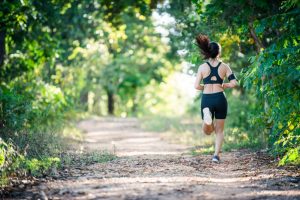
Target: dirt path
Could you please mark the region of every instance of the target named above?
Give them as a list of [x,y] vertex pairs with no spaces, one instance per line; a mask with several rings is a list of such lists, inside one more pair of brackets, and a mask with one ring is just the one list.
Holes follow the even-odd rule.
[[65,178],[60,178],[33,187],[29,190],[38,195],[32,198],[51,199],[166,199],[170,200],[195,199],[300,199],[300,174],[294,170],[280,169],[275,167],[275,163],[263,153],[252,153],[248,151],[242,151],[223,153],[221,164],[212,164],[210,155],[190,156],[187,147],[175,144],[170,144],[160,139],[159,134],[141,131],[137,119],[111,119],[93,119],[81,122],[78,126],[86,132],[85,147],[91,151],[107,149],[115,152],[118,158],[107,163],[99,163],[82,168],[72,169]]

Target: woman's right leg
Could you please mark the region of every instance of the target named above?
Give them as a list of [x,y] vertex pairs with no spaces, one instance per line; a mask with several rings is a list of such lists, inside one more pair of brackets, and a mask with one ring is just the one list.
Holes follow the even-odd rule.
[[219,155],[221,151],[222,146],[224,139],[224,129],[225,119],[216,119],[215,122],[216,122],[215,127],[216,138],[215,143],[215,151],[214,155],[220,156]]
[[207,124],[203,122],[202,127],[203,132],[207,135],[211,135],[211,134],[214,130],[214,123],[210,124],[212,125],[207,125]]
[[214,162],[220,163],[220,159],[219,155],[221,151],[222,146],[224,139],[224,129],[225,119],[227,115],[227,101],[225,96],[224,93],[221,93],[217,99],[218,101],[218,105],[217,103],[216,107],[215,118],[216,116],[215,123],[215,130],[216,136],[215,147],[215,151],[213,159],[213,163]]
[[202,94],[201,103],[201,114],[203,123],[202,124],[202,132],[203,130],[204,134],[209,135],[214,131],[214,122],[213,124],[214,113],[212,113],[211,108],[211,104],[210,95],[206,94]]

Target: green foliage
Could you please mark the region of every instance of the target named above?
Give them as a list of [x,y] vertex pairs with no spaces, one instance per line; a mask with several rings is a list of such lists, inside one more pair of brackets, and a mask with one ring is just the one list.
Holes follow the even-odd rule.
[[1,126],[0,132],[1,130],[1,135],[7,133],[5,134],[10,134],[10,129],[15,129],[13,130],[18,131],[23,128],[22,127],[26,120],[27,116],[29,102],[24,99],[22,95],[18,95],[8,89],[9,88],[2,87],[0,89],[0,98],[1,102],[0,106]]
[[257,124],[251,123],[253,118],[262,108],[262,107],[258,105],[254,96],[246,96],[242,94],[238,91],[234,90],[226,93],[227,99],[229,104],[228,113],[228,117],[226,118],[225,129],[225,138],[224,149],[227,150],[232,149],[247,148],[251,148],[255,149],[263,147],[263,145],[267,140],[265,136],[266,132],[264,129],[263,125],[259,125]]
[[[3,169],[8,170],[9,166],[7,158],[9,145],[13,146],[14,152],[18,152],[19,168],[23,168],[35,176],[47,173],[49,168],[56,167],[60,161],[56,158],[66,147],[64,128],[69,120],[76,118],[77,114],[86,111],[101,114],[107,114],[107,103],[112,104],[116,109],[110,113],[129,115],[138,112],[141,100],[144,95],[144,88],[151,82],[162,82],[172,68],[169,61],[166,57],[168,50],[168,45],[162,42],[160,35],[155,30],[151,20],[152,8],[156,7],[157,1],[139,0],[121,1],[95,1],[81,0],[53,1],[47,0],[42,2],[30,0],[24,1],[2,1],[0,9],[0,134],[7,145],[5,149],[1,148],[0,162]],[[106,161],[113,158],[107,154],[85,156],[86,163]],[[18,163],[16,160],[9,163]],[[114,98],[110,99],[111,94]]]
[[105,151],[101,152],[95,152],[79,154],[62,154],[58,157],[42,157],[38,159],[36,158],[31,158],[27,156],[22,155],[17,151],[15,146],[11,143],[5,143],[0,137],[0,187],[7,185],[8,181],[7,177],[12,176],[32,176],[39,177],[47,175],[56,175],[57,171],[62,168],[94,164],[94,163],[98,163],[107,162],[117,158],[116,156],[110,153]]
[[278,29],[282,32],[280,37],[273,41],[273,43],[262,51],[256,56],[251,58],[251,64],[248,70],[245,70],[245,86],[248,88],[253,87],[260,101],[265,101],[266,105],[265,111],[261,118],[260,123],[272,128],[269,137],[269,141],[273,154],[282,158],[279,164],[295,163],[299,163],[300,158],[298,153],[300,142],[300,133],[299,128],[300,116],[299,109],[300,95],[299,91],[300,87],[300,62],[298,54],[300,53],[300,29],[294,25],[294,21],[299,21],[300,11],[298,7],[281,15],[276,15],[262,20],[259,29]]
[[289,149],[281,160],[280,159],[279,165],[292,164],[296,165],[300,165],[300,158],[299,160],[300,154],[300,147],[296,147],[298,148],[293,148]]
[[200,154],[200,155],[204,154],[205,155],[210,155],[214,153],[214,148],[211,144],[211,146],[203,146],[197,147],[191,150],[191,154],[194,156],[196,156]]
[[18,166],[20,162],[20,158],[21,158],[17,151],[16,151],[14,146],[10,143],[7,143],[2,140],[2,138],[0,138],[0,180],[0,186],[5,185],[7,182],[6,178],[9,174],[14,172]]
[[48,157],[41,159],[31,159],[22,155],[17,151],[15,146],[11,143],[5,143],[0,137],[0,179],[1,177],[0,185],[1,187],[6,185],[8,183],[7,176],[22,176],[26,175],[39,176],[43,175],[48,174],[51,169],[59,167],[60,159],[53,157]]
[[47,175],[51,175],[51,170],[53,169],[57,169],[60,163],[60,159],[57,157],[47,157],[39,160],[34,158],[35,159],[24,159],[21,168],[27,171],[30,175],[35,176]]
[[5,141],[12,140],[15,145],[17,145],[20,150],[30,156],[34,156],[47,155],[59,150],[61,138],[58,134],[63,124],[63,114],[65,109],[67,108],[64,99],[63,95],[58,88],[41,82],[28,84],[24,86],[21,82],[17,83],[13,83],[9,86],[4,86],[0,88],[1,95],[0,98],[0,107],[1,131],[0,129],[1,136]]

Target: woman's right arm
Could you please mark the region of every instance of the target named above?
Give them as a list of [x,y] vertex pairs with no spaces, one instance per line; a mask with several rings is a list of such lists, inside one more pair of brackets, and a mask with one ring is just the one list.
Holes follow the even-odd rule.
[[199,83],[201,82],[203,78],[201,72],[201,66],[199,66],[198,71],[196,76],[196,80],[194,85],[195,89],[199,90],[203,90],[204,89],[204,85]]

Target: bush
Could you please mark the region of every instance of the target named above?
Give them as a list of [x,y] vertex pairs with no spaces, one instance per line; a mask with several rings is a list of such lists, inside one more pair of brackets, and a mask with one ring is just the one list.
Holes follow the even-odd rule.
[[24,84],[25,80],[18,80],[5,86],[3,84],[0,88],[0,127],[1,125],[0,134],[4,141],[8,141],[11,140],[19,151],[25,153],[30,157],[42,157],[45,155],[50,155],[57,152],[62,146],[62,138],[59,133],[60,133],[64,123],[64,114],[68,108],[62,92],[57,87],[41,82],[35,82]]
[[58,87],[42,82],[35,80],[27,80],[23,77],[19,77],[8,84],[4,84],[0,85],[0,136],[1,134],[0,147],[1,185],[6,183],[6,177],[10,176],[31,174],[36,176],[43,173],[52,166],[57,164],[59,160],[55,157],[65,146],[63,137],[61,134],[64,122],[64,115],[68,107],[63,94]]
[[259,111],[261,106],[256,104],[255,96],[251,93],[243,94],[239,91],[233,90],[227,93],[228,109],[228,115],[225,124],[225,138],[224,149],[226,150],[242,148],[255,148],[253,149],[259,148],[266,144],[267,142],[263,126],[259,126],[255,123],[252,122],[253,116]]
[[21,158],[22,158],[11,143],[7,143],[3,141],[1,137],[0,138],[0,186],[2,186],[6,184],[7,182],[7,176],[12,173],[18,168]]
[[300,162],[299,150],[300,142],[300,132],[299,128],[300,120],[299,106],[300,98],[299,88],[300,82],[300,61],[299,57],[300,49],[299,36],[299,30],[297,26],[294,26],[294,21],[299,20],[300,9],[297,9],[292,12],[280,15],[275,15],[269,18],[264,19],[257,25],[257,29],[264,30],[272,28],[277,30],[281,29],[283,34],[275,40],[271,45],[264,49],[256,56],[250,58],[251,65],[244,71],[245,88],[254,90],[258,103],[265,105],[261,112],[256,112],[255,117],[261,119],[256,121],[259,126],[262,125],[271,129],[268,136],[271,153],[275,156],[281,158],[280,164],[296,163]]

